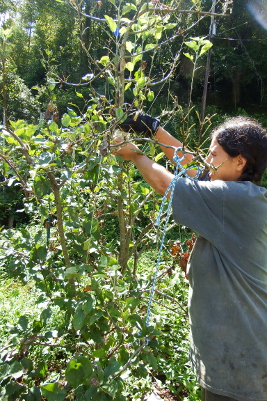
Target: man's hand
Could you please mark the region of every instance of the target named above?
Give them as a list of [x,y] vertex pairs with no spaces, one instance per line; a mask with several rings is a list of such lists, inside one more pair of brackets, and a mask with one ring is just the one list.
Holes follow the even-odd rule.
[[129,132],[133,131],[145,135],[146,137],[153,138],[155,135],[160,124],[160,122],[156,119],[146,114],[139,110],[132,108],[134,109],[130,109],[127,113],[128,115],[125,121],[118,125],[123,131]]
[[136,153],[142,153],[138,147],[132,143],[128,143],[126,144],[124,143],[124,139],[122,138],[117,137],[112,143],[112,148],[111,152],[113,155],[122,157],[125,160],[133,160],[134,157]]

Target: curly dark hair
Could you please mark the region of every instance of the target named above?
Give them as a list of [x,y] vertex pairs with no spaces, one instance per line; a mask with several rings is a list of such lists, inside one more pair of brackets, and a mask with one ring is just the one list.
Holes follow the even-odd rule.
[[238,181],[250,181],[255,183],[260,181],[262,175],[267,167],[267,133],[260,123],[251,118],[240,116],[227,119],[224,123],[218,126],[212,133],[212,137],[215,137],[218,143],[231,158],[240,155],[246,159],[246,165]]

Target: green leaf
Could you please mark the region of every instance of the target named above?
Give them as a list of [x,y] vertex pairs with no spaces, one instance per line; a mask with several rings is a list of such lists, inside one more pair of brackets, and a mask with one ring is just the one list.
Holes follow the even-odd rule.
[[92,356],[94,356],[96,358],[101,358],[106,356],[106,350],[102,348],[99,349],[92,352]]
[[158,27],[156,28],[156,32],[154,36],[156,37],[154,38],[158,40],[161,39],[163,28],[161,25],[160,27]]
[[139,88],[143,88],[144,87],[146,83],[146,78],[144,77],[142,77],[137,80],[137,84]]
[[126,50],[131,53],[131,52],[134,48],[135,46],[132,42],[128,41],[126,41]]
[[129,69],[128,70],[132,72],[134,69],[134,63],[130,62],[127,62],[125,66],[125,68]]
[[192,49],[193,51],[197,52],[199,49],[199,44],[195,41],[193,40],[189,42],[185,42],[185,45]]
[[70,125],[71,121],[71,117],[66,113],[65,113],[62,118],[61,122],[63,126],[68,127]]
[[124,115],[124,110],[123,112],[122,108],[116,108],[115,111],[116,117],[118,120],[122,119]]
[[118,392],[119,388],[118,384],[116,380],[112,380],[107,384],[102,385],[101,388],[108,394],[113,398],[111,399],[115,399],[116,393]]
[[131,11],[132,10],[136,11],[137,9],[135,5],[136,4],[131,3],[127,3],[123,6],[122,11],[122,15],[123,15]]
[[[8,400],[17,400],[17,394],[23,391],[24,387],[16,382],[9,382],[5,387],[5,393],[7,396],[15,395],[15,399],[14,397],[8,397]],[[6,399],[5,397],[4,400]]]
[[41,386],[42,395],[49,401],[63,401],[65,398],[67,394],[67,392],[61,385],[60,387],[58,383],[50,383],[43,386]]
[[130,29],[126,27],[122,27],[119,31],[119,32],[121,36],[125,34],[125,33]]
[[25,370],[27,370],[29,373],[33,368],[33,363],[30,359],[26,358],[23,358],[21,361],[21,363]]
[[104,375],[105,379],[106,379],[114,374],[119,371],[121,366],[119,362],[117,360],[113,360],[105,369],[104,371]]
[[51,132],[58,133],[59,129],[59,128],[55,121],[51,121],[53,122],[49,125],[49,130],[50,128]]
[[84,321],[85,317],[85,314],[83,312],[79,312],[74,315],[73,322],[73,326],[76,331],[80,330],[83,326]]
[[149,353],[145,354],[142,354],[142,358],[144,362],[147,362],[155,371],[157,368],[157,360],[154,355],[153,355]]
[[110,60],[109,56],[102,56],[99,62],[101,64],[106,67],[107,65],[110,61]]
[[52,314],[51,308],[49,307],[45,309],[41,312],[40,319],[40,321],[44,323],[46,326],[47,321],[51,318]]
[[163,158],[164,156],[164,152],[160,152],[157,156],[156,154],[155,161],[156,162],[157,162]]
[[184,57],[185,56],[191,60],[193,63],[193,56],[188,53],[184,53]]
[[31,251],[31,259],[34,261],[44,261],[46,258],[47,254],[47,250],[45,245],[35,244]]
[[150,90],[149,91],[147,94],[147,97],[148,101],[153,101],[154,99],[154,92]]
[[77,97],[82,98],[83,98],[83,94],[79,92],[75,91],[77,92],[75,92]]
[[86,303],[84,304],[82,308],[85,314],[89,314],[89,313],[92,309],[94,305],[94,301],[93,297],[89,294],[88,295],[88,299]]
[[203,45],[200,52],[200,56],[207,52],[213,45],[212,43],[208,41],[204,46]]
[[124,92],[125,92],[131,87],[132,83],[133,82],[128,82],[128,84],[126,84],[124,88]]
[[[137,298],[133,297],[130,297],[125,300],[125,301],[127,308],[135,308],[140,302],[141,301]],[[148,188],[146,188],[148,191],[149,192]]]
[[48,84],[48,89],[51,91],[53,91],[56,85],[56,84],[52,82]]
[[44,378],[46,376],[48,368],[48,366],[45,362],[41,362],[37,365],[36,370],[32,371],[31,374],[32,378],[34,376],[36,376],[40,378]]
[[176,23],[169,23],[165,25],[164,28],[167,29],[172,29],[178,26],[177,25]]
[[28,324],[28,320],[27,316],[22,316],[19,318],[18,325],[21,330],[25,332],[27,330]]
[[117,28],[117,25],[115,21],[110,17],[106,15],[104,15],[105,19],[106,19],[110,29],[113,32],[115,32]]
[[102,317],[103,313],[103,311],[98,311],[98,312],[93,314],[90,318],[89,325],[92,325],[93,324]]
[[93,387],[89,388],[85,393],[84,396],[86,401],[92,400],[96,400],[97,398],[95,396],[98,390],[97,387]]
[[9,374],[15,379],[17,379],[21,377],[24,373],[24,369],[21,363],[17,361],[15,361],[10,365]]
[[66,379],[69,385],[74,387],[78,387],[79,385],[84,383],[84,381],[89,379],[91,375],[93,370],[92,365],[89,359],[81,356],[81,357],[76,358],[71,360],[68,364],[65,375],[66,375]]

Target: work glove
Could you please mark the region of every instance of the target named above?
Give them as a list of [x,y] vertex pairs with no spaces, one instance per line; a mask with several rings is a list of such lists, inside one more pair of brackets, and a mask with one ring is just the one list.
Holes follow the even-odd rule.
[[160,124],[160,121],[146,114],[141,111],[134,108],[133,109],[129,109],[127,113],[127,117],[125,121],[119,124],[119,128],[126,132],[134,131],[138,133],[142,134],[147,137],[152,138],[154,137]]

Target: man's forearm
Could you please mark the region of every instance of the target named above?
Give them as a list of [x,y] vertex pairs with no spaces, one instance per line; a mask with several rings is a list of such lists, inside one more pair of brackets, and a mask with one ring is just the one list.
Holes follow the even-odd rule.
[[[179,140],[175,138],[164,129],[160,126],[159,127],[156,133],[155,138],[159,143],[162,143],[166,145],[176,147],[174,148],[183,147],[183,145]],[[161,148],[169,160],[173,162],[174,151],[172,148],[168,148],[162,145],[160,145]],[[182,165],[186,165],[190,163],[193,159],[193,155],[189,153],[186,153],[185,158],[182,162]],[[189,175],[191,176],[195,176],[196,172],[195,170],[191,170]],[[183,157],[184,154],[182,152],[178,152],[179,157]]]

